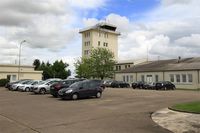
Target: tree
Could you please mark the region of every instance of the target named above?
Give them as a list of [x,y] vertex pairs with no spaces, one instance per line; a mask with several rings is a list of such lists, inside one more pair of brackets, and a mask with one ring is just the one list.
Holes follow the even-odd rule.
[[98,48],[96,49],[92,49],[91,54],[89,58],[82,58],[82,61],[77,61],[77,63],[75,63],[76,71],[76,72],[79,77],[92,78],[98,78],[103,79],[108,77],[109,78],[113,77],[114,73],[114,71],[113,69],[115,64],[114,57],[113,53],[107,49],[103,48]]
[[43,79],[56,78],[66,79],[67,77],[71,75],[71,71],[68,69],[66,68],[69,66],[66,62],[65,64],[61,59],[60,61],[56,60],[53,64],[49,63],[49,61],[45,62],[47,63],[42,62],[37,69],[38,70],[42,70],[43,72]]
[[87,58],[82,58],[82,60],[76,60],[78,61],[74,64],[76,69],[75,69],[77,76],[75,77],[82,78],[91,78],[92,75],[91,74],[90,64],[89,61],[91,61]]
[[62,60],[58,61],[58,60],[54,62],[52,67],[53,77],[57,78],[61,78],[64,79],[71,75],[71,71],[70,70],[66,70],[66,68],[70,65],[66,63],[65,62],[64,64]]
[[41,64],[39,59],[35,59],[33,63],[34,67],[35,66],[34,70],[38,70]]

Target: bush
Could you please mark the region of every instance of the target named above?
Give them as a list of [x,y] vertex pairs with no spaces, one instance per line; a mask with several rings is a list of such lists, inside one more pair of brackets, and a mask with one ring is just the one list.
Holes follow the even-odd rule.
[[9,81],[8,79],[0,79],[0,87],[2,87],[6,85]]

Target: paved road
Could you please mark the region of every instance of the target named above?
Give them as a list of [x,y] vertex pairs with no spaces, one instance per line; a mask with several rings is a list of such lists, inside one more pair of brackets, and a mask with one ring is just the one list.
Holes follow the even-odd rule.
[[29,93],[7,91],[5,88],[0,88],[0,132],[3,133],[73,133],[145,133],[170,133],[167,130],[160,127],[151,120],[150,114],[155,111],[159,109],[164,108],[171,105],[175,103],[192,101],[195,100],[200,100],[200,92],[190,91],[162,91],[144,90],[122,89],[106,89],[102,98],[100,99],[93,98],[74,101],[56,99],[49,95],[36,95]]

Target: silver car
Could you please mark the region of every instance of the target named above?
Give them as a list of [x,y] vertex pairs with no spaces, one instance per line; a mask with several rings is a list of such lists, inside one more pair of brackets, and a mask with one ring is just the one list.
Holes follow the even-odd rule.
[[11,86],[11,90],[15,90],[14,91],[19,89],[19,86],[21,86],[30,82],[31,81],[33,80],[25,80],[23,81],[22,81],[18,83],[14,84]]
[[33,87],[43,81],[39,80],[34,80],[32,81],[31,81],[25,84],[23,84],[18,87],[18,91],[26,91],[27,92],[32,91]]
[[49,80],[41,82],[33,87],[33,92],[36,94],[45,94],[50,92],[50,89],[51,85],[52,85],[62,80]]

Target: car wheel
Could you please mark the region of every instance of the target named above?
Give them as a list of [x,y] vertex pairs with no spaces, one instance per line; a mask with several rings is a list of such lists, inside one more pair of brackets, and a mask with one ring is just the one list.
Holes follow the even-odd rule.
[[41,93],[39,94],[45,94],[46,92],[47,91],[43,88],[42,89],[41,88],[39,92]]
[[75,92],[72,96],[72,100],[77,100],[78,98],[78,94],[76,93]]
[[27,87],[26,89],[25,87],[25,91],[28,92],[31,90]]
[[100,98],[102,94],[101,92],[97,92],[96,97],[96,98]]

